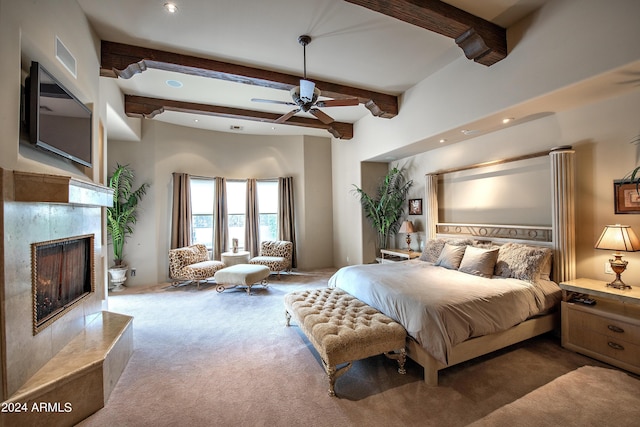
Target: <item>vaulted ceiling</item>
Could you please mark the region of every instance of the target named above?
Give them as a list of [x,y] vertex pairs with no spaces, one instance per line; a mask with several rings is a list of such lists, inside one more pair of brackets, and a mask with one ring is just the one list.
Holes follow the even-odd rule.
[[[507,56],[505,29],[547,0],[452,0],[446,3],[434,0],[417,1],[405,0],[384,1],[366,0],[283,0],[264,2],[241,0],[216,1],[176,0],[177,12],[172,14],[164,10],[162,1],[78,0],[102,42],[101,47],[101,76],[113,78],[125,97],[125,109],[128,116],[151,118],[181,125],[215,130],[261,134],[306,134],[350,139],[353,132],[353,123],[366,114],[372,114],[384,120],[394,117],[401,108],[401,93],[451,62],[465,57],[477,62],[479,67],[489,67]],[[297,42],[300,34],[309,34],[313,40],[306,48],[307,77],[322,91],[322,99],[356,97],[360,105],[323,108],[336,121],[327,124],[307,113],[298,113],[283,124],[273,124],[278,118],[291,110],[291,106],[252,102],[252,98],[272,99],[282,102],[292,101],[289,90],[298,84],[303,72],[303,49]],[[127,135],[115,121],[107,124],[110,137],[127,139]]]

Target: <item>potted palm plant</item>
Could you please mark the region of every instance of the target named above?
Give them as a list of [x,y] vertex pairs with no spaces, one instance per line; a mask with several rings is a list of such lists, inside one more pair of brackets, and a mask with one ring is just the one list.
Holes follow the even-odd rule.
[[136,222],[138,205],[150,184],[144,183],[137,189],[133,190],[135,175],[132,169],[127,165],[117,165],[108,181],[108,185],[113,191],[113,206],[107,208],[107,232],[112,246],[114,258],[114,264],[109,270],[114,291],[122,290],[128,268],[124,261],[123,250],[127,237],[133,233],[133,226]]
[[413,184],[412,180],[407,180],[404,174],[404,170],[394,166],[388,172],[378,187],[375,195],[370,195],[354,184],[356,193],[359,198],[365,214],[371,223],[377,234],[378,240],[378,249],[386,249],[389,235],[397,233],[404,212],[404,208],[408,191]]

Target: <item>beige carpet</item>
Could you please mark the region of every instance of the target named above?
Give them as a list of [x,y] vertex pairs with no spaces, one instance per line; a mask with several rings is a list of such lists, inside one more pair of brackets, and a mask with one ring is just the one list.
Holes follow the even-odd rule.
[[[440,374],[440,388],[427,387],[422,380],[422,368],[412,362],[408,363],[406,376],[398,375],[394,361],[378,356],[357,362],[351,370],[336,382],[339,399],[327,396],[327,380],[317,354],[297,327],[285,327],[283,296],[291,291],[325,286],[332,270],[282,275],[282,280],[272,279],[270,288],[255,287],[251,296],[239,289],[216,293],[214,286],[191,286],[175,289],[165,289],[165,284],[142,289],[129,290],[109,297],[110,310],[134,316],[134,352],[105,408],[81,423],[82,427],[103,426],[388,426],[465,426],[585,365],[606,366],[591,359],[563,349],[553,334],[542,336],[446,370]],[[582,399],[615,412],[617,404],[611,396],[585,395]],[[535,405],[536,421],[547,419],[547,412],[544,405]],[[585,425],[574,418],[563,425]]]

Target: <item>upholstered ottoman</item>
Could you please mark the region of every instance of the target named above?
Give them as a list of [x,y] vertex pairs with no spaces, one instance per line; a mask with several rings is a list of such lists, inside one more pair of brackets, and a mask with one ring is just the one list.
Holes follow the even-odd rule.
[[269,286],[268,285],[266,280],[270,273],[270,269],[268,267],[260,265],[244,264],[238,264],[219,270],[215,273],[214,278],[217,284],[216,290],[222,293],[225,289],[240,286],[246,287],[248,295],[251,295],[251,288],[254,284],[259,283],[265,287]]
[[[398,373],[402,374],[406,372],[404,368],[406,357],[405,347],[406,331],[400,324],[342,290],[337,288],[318,289],[294,292],[285,295],[285,303],[287,327],[292,316],[321,357],[329,382],[329,396],[335,396],[335,380],[349,370],[353,361],[384,353],[389,358],[396,359],[399,365]],[[336,370],[338,364],[347,364]]]

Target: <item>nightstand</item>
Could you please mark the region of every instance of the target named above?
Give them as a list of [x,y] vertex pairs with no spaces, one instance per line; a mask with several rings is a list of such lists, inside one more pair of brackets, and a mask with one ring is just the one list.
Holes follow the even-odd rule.
[[[563,294],[561,311],[562,329],[562,345],[566,348],[640,375],[640,286],[635,286],[631,289],[621,290],[607,287],[605,280],[580,279],[559,283]],[[581,298],[592,299],[596,303],[591,305],[577,301]]]
[[404,261],[420,257],[420,252],[398,249],[380,249],[381,257],[377,259],[379,263],[393,262]]

